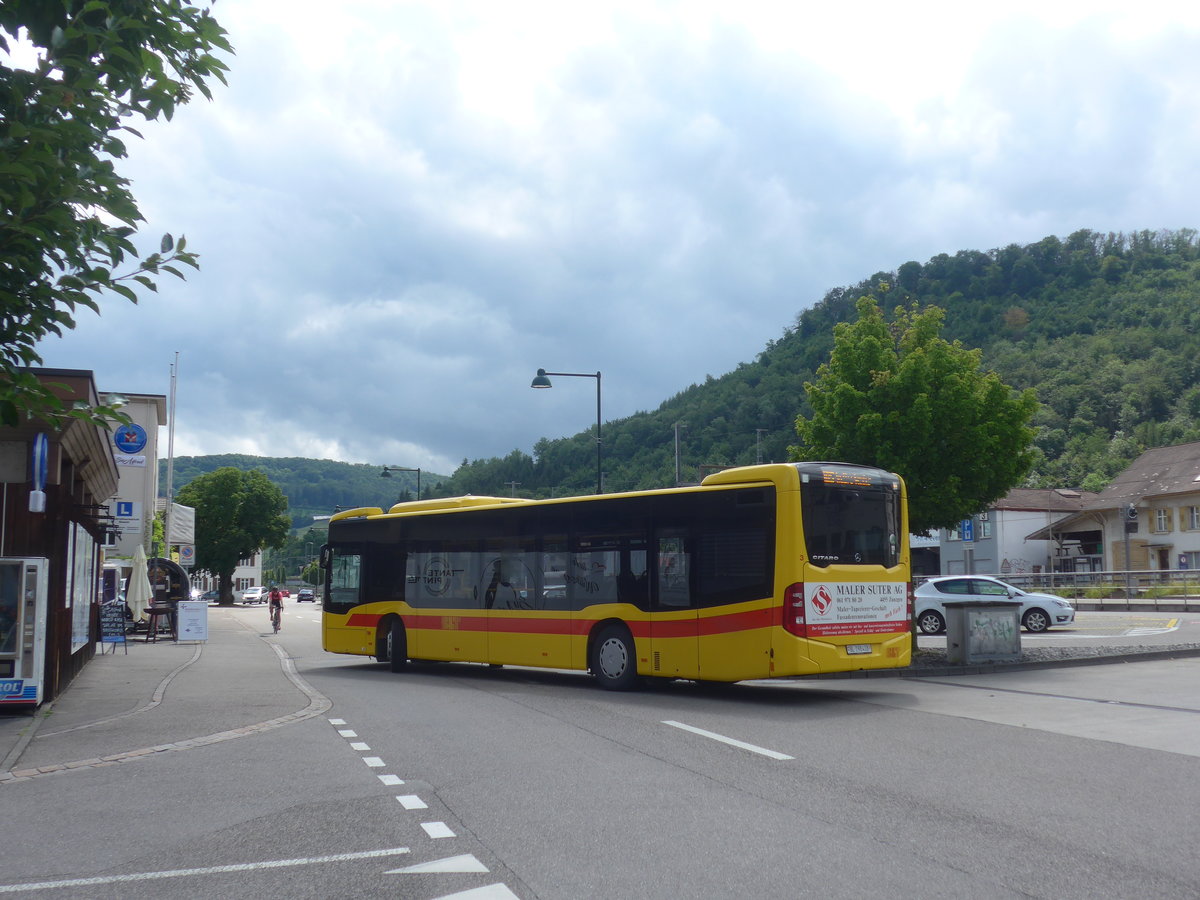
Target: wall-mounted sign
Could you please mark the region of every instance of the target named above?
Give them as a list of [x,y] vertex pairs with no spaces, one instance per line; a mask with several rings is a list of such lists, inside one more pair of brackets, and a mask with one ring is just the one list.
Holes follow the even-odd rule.
[[147,441],[146,431],[143,427],[135,423],[118,426],[114,434],[114,442],[118,450],[123,453],[130,454],[138,453],[145,448]]
[[123,534],[142,534],[142,503],[134,501],[116,500],[115,505],[114,517],[118,527]]
[[118,467],[146,467],[146,455],[130,455],[116,454],[114,459]]

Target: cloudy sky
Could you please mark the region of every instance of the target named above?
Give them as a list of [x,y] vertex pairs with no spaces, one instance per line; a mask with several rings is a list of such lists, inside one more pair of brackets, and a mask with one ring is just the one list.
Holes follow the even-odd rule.
[[1086,228],[1103,232],[1200,226],[1200,17],[1189,4],[1070,2],[827,4],[706,0],[573,3],[364,0],[222,0],[214,9],[236,48],[228,81],[134,143],[121,171],[134,180],[150,248],[162,233],[185,234],[203,268],[132,305],[114,296],[97,316],[83,310],[76,331],[41,345],[45,366],[94,369],[101,390],[168,394],[170,367],[179,353],[175,454],[243,453],[329,458],[451,472],[462,459],[495,456],[588,428],[595,416],[595,380],[561,377],[550,392],[528,387],[536,370],[603,374],[604,419],[625,417],[753,357],[829,290],[937,253],[1021,244]]

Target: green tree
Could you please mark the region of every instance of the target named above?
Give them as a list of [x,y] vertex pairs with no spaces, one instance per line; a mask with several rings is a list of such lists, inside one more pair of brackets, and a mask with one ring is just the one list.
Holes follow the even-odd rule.
[[239,561],[264,548],[281,546],[286,542],[290,523],[286,515],[287,499],[278,488],[260,471],[241,471],[232,467],[225,467],[195,478],[178,492],[175,502],[196,508],[196,566],[217,575],[221,605],[233,604],[232,578]]
[[944,313],[939,307],[899,309],[891,327],[873,298],[863,297],[857,302],[858,321],[839,323],[834,330],[834,348],[828,361],[819,367],[816,381],[804,384],[812,415],[795,421],[800,444],[789,449],[792,458],[821,458],[880,466],[902,475],[908,486],[911,531],[922,533],[952,524],[987,507],[1019,483],[1034,462],[1030,421],[1038,405],[1032,389],[1017,394],[994,374],[980,370],[981,353],[940,338]]
[[[0,49],[10,63],[15,45],[26,41],[33,51],[31,67],[0,64],[0,423],[15,426],[27,411],[55,421],[67,416],[87,416],[87,411],[69,410],[24,367],[42,362],[35,346],[42,338],[75,327],[74,314],[81,305],[99,312],[97,297],[111,291],[137,302],[135,286],[155,291],[155,276],[162,272],[184,277],[176,264],[197,267],[197,256],[167,234],[157,251],[141,259],[131,240],[141,216],[127,180],[117,174],[113,161],[127,156],[124,135],[141,136],[129,122],[167,118],[197,90],[210,98],[206,78],[224,79],[225,66],[211,51],[232,51],[223,30],[207,11],[178,0],[6,0],[0,6]],[[98,408],[94,418],[101,422],[113,411]]]

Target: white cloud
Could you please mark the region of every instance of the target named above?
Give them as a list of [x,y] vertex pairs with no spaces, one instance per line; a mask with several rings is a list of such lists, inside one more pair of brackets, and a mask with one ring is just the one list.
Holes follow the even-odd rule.
[[332,17],[316,2],[247,1],[215,8],[235,44],[229,85],[146,131],[126,165],[145,214],[148,247],[165,231],[186,234],[204,268],[132,306],[114,298],[66,339],[43,344],[47,365],[95,368],[102,389],[166,392],[172,353],[181,351],[177,452],[323,456],[449,471],[462,459],[496,455],[595,425],[589,383],[568,381],[542,393],[527,389],[534,369],[604,373],[604,417],[627,416],[753,357],[827,290],[935,253],[1034,241],[1050,233],[1192,226],[1199,203],[1192,170],[1200,146],[1198,26],[1183,10],[1111,3],[851,5],[689,2],[570,4],[346,0]]

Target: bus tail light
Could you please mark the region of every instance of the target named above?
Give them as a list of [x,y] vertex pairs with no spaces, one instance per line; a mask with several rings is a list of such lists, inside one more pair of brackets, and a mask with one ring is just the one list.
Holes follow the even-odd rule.
[[799,637],[807,637],[807,630],[805,618],[805,612],[804,583],[791,584],[785,591],[783,607],[783,625],[786,631]]

